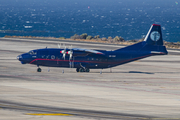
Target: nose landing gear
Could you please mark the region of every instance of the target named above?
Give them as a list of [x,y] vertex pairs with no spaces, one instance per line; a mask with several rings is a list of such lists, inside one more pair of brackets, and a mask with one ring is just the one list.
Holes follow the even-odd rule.
[[42,71],[41,68],[37,68],[37,72],[41,72]]
[[40,65],[37,65],[38,69],[37,67],[37,72],[41,72],[42,71],[40,67],[38,66]]

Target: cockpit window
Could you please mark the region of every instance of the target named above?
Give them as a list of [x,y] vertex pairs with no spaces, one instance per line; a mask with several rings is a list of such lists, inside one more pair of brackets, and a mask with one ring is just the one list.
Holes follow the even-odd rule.
[[35,51],[29,51],[28,54],[32,55],[36,55],[37,53],[37,51],[33,50]]

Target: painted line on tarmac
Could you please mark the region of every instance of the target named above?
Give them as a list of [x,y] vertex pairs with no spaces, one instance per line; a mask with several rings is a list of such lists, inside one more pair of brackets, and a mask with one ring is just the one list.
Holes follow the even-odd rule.
[[180,51],[172,50],[166,50],[169,52],[173,52],[180,53]]
[[[5,108],[9,109],[13,108],[11,109],[20,109],[31,110],[35,110],[46,111],[49,109],[43,108],[36,108],[24,106],[13,105],[5,104],[0,104],[0,106],[6,107]],[[51,111],[57,112],[57,110],[53,110]],[[70,117],[70,114],[66,114],[69,115]],[[29,114],[31,114],[30,112]],[[63,114],[62,112],[61,114]],[[7,108],[7,107],[8,107],[9,108]],[[35,114],[35,113],[34,112],[34,114]],[[60,114],[60,113],[59,112],[59,114]],[[64,113],[64,115],[65,115],[65,114]],[[72,115],[71,114],[71,116],[72,116]]]
[[[116,115],[105,114],[93,113],[90,112],[86,113],[78,111],[70,111],[70,114],[63,113],[64,112],[66,111],[60,110],[50,110],[55,112],[59,111],[63,112],[61,113],[25,113],[25,115],[40,116],[84,116],[89,117],[87,116],[94,117],[106,118],[121,119],[134,119],[132,118],[136,119],[149,120],[151,119],[152,120],[180,120],[179,118],[154,118],[144,117],[132,116]],[[0,105],[4,107],[9,107],[6,109],[19,109],[23,110],[21,109],[30,110],[41,110],[41,111],[43,110],[48,111],[48,109],[44,108],[34,108],[30,106],[31,107],[24,106],[12,105],[4,104],[0,104]]]
[[[56,113],[26,113],[26,115],[41,116],[75,116],[71,114]],[[117,119],[120,118],[118,119],[122,118],[120,119],[125,118],[127,119],[132,118],[137,119],[137,118],[141,119],[142,117],[134,117],[128,116],[130,117],[126,116],[120,116],[114,115],[116,116],[112,115],[103,115],[103,117],[109,117]],[[85,116],[98,117],[102,117],[102,115],[91,113],[85,113],[79,112],[74,112],[74,114],[77,114],[78,113],[78,116]],[[150,118],[142,118],[144,119],[148,119]]]
[[[63,113],[64,112],[66,111],[60,110],[49,110],[51,111],[58,112],[58,111],[60,112],[61,111],[62,113],[47,113],[49,112],[45,113],[25,113],[25,115],[40,116],[85,116],[89,117],[87,116],[94,117],[106,118],[110,118],[123,119],[121,118],[128,119],[143,119],[141,118],[145,119],[149,119],[144,117],[131,116],[115,115],[106,114],[92,113],[90,112],[86,113],[79,111],[70,111],[70,114]],[[36,110],[36,111],[38,110],[43,111],[41,110],[50,111],[48,110],[50,109],[42,108],[34,108],[30,106],[31,107],[25,106],[12,105],[4,104],[0,104],[0,105],[4,107],[9,107],[6,109],[18,109],[23,110],[24,108],[25,112],[27,110]]]
[[58,113],[26,113],[26,115],[30,115],[39,116],[74,116],[70,114]]
[[[175,120],[180,120],[180,118],[151,118],[151,120]],[[140,119],[146,120],[150,120],[149,118],[142,118]]]

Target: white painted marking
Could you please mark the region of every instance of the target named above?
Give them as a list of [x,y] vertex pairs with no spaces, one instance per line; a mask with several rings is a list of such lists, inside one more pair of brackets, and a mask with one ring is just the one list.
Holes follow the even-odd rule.
[[173,52],[180,53],[180,51],[172,50],[168,50],[168,52]]

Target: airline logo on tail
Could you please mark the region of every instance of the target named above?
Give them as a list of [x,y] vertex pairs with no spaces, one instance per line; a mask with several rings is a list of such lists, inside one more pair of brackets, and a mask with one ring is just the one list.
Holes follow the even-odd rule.
[[154,45],[163,45],[163,41],[162,37],[161,26],[157,24],[153,24],[150,29],[147,35],[146,36],[144,42],[145,40],[147,44]]
[[151,40],[156,41],[158,41],[160,38],[160,33],[157,31],[153,31],[150,36]]

